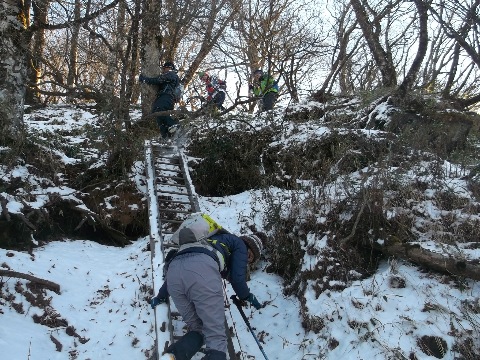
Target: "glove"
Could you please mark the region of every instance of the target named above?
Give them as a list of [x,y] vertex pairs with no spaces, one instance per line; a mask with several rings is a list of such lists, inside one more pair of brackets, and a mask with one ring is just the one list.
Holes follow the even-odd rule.
[[139,77],[139,81],[140,83],[144,83],[145,82],[145,78],[143,74],[140,74]]
[[153,309],[158,305],[162,303],[165,303],[166,301],[167,300],[162,298],[162,299],[155,297],[153,297],[150,302],[152,309]]
[[263,307],[259,302],[255,296],[251,292],[246,299],[244,300],[246,300],[253,306],[258,310],[262,308]]

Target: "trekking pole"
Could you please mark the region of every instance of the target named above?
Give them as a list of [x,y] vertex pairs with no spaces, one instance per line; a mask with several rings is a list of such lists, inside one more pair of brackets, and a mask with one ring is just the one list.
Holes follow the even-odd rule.
[[253,330],[242,308],[242,303],[239,298],[235,295],[232,295],[230,298],[237,307],[240,313],[251,333],[257,344],[263,355],[266,360],[268,360],[268,358],[264,351],[262,346],[259,341],[255,335]]

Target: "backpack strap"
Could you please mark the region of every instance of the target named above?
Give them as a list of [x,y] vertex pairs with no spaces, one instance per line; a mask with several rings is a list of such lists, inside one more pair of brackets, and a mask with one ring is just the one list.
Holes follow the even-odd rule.
[[202,253],[208,255],[214,259],[217,263],[219,267],[219,271],[222,272],[225,268],[225,260],[221,252],[216,249],[208,244],[203,244],[198,242],[196,243],[190,243],[184,244],[180,246],[179,250],[174,257],[184,254],[191,253]]
[[231,255],[231,252],[227,245],[223,243],[216,241],[218,240],[212,239],[207,239],[206,241],[214,247],[217,243],[224,248],[225,252],[226,250],[227,255]]

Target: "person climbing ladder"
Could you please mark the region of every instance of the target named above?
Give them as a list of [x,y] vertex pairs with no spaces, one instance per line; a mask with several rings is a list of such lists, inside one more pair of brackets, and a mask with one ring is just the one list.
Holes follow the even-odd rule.
[[212,235],[208,234],[208,239],[194,226],[180,226],[178,231],[172,237],[178,236],[179,249],[173,256],[169,256],[166,273],[166,280],[156,296],[150,300],[152,308],[164,302],[171,296],[176,307],[188,327],[188,332],[175,343],[169,346],[161,359],[190,360],[200,349],[205,341],[206,349],[206,356],[201,360],[226,360],[227,338],[225,324],[224,301],[222,277],[228,280],[239,299],[248,302],[258,310],[263,306],[250,291],[246,282],[247,266],[257,261],[260,257],[263,248],[261,240],[254,234],[238,237],[220,228]]
[[[163,70],[162,74],[156,77],[148,77],[141,74],[139,77],[139,82],[144,83],[149,85],[153,85],[157,87],[157,95],[152,107],[152,113],[159,112],[163,112],[173,110],[176,100],[175,91],[180,81],[175,69],[174,62],[165,62],[163,66]],[[162,138],[165,139],[171,138],[177,129],[179,125],[178,121],[168,114],[163,114],[158,116],[157,117],[157,123],[159,127]]]

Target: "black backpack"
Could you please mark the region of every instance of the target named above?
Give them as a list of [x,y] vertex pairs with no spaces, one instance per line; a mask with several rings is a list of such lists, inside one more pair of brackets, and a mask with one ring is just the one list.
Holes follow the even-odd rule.
[[221,79],[217,80],[217,82],[219,89],[226,90],[227,86],[226,88],[226,81],[224,80],[219,80]]
[[177,103],[181,101],[183,96],[184,87],[182,83],[178,82],[176,86],[173,86],[173,84],[168,83],[165,87],[163,91],[165,93],[171,93],[173,97],[175,103]]
[[176,103],[180,102],[181,101],[183,96],[184,88],[183,84],[180,82],[179,81],[177,85],[173,90],[173,96]]

